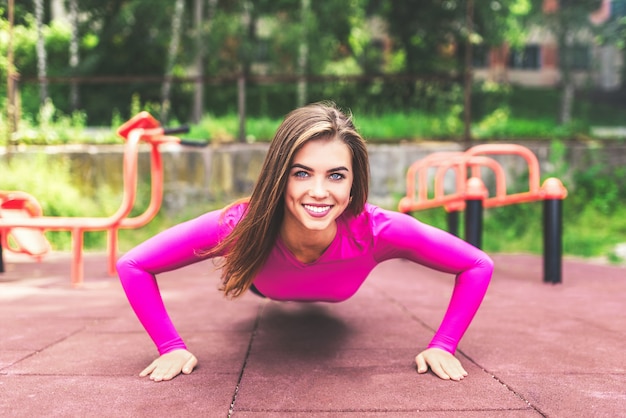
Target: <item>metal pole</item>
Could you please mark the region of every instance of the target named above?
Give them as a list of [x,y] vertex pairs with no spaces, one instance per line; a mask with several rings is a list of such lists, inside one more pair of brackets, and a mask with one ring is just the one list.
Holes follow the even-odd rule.
[[543,212],[544,254],[543,260],[544,274],[543,281],[547,283],[562,283],[562,199],[546,199],[544,202]]
[[453,210],[448,212],[447,213],[448,232],[456,236],[459,236],[459,211]]
[[482,199],[466,199],[465,224],[465,241],[473,245],[478,248],[481,248],[482,242],[483,216],[483,203]]
[[547,283],[562,283],[562,277],[562,201],[567,197],[567,191],[559,179],[555,178],[549,178],[544,181],[541,188],[544,198],[543,215],[544,255],[543,260],[544,274],[543,281]]
[[482,241],[483,217],[483,199],[488,196],[488,191],[481,179],[476,177],[471,177],[467,182],[465,197],[465,241],[481,249]]

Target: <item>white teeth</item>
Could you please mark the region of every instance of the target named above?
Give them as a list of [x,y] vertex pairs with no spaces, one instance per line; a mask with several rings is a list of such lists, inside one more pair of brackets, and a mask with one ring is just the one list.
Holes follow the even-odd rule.
[[319,206],[304,205],[305,209],[312,212],[317,213],[322,213],[327,211],[328,209],[329,211],[329,206],[317,207]]

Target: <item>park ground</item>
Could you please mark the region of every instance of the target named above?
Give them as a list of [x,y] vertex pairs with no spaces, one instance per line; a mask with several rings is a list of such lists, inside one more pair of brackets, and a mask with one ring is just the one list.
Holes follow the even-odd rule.
[[485,300],[456,353],[470,375],[460,382],[443,381],[432,374],[418,375],[412,358],[427,345],[444,314],[454,278],[405,261],[390,261],[380,265],[353,298],[340,304],[306,304],[270,302],[250,294],[231,302],[218,293],[218,274],[210,262],[200,263],[158,278],[166,304],[180,332],[200,362],[194,373],[156,384],[137,375],[156,355],[156,350],[131,311],[117,278],[106,275],[106,254],[86,254],[84,286],[75,289],[70,285],[70,253],[53,253],[40,263],[13,255],[6,255],[6,272],[0,275],[0,417],[123,417],[158,416],[181,417],[525,417],[626,417],[626,308],[626,268],[568,258],[563,261],[563,281],[559,284],[543,283],[541,256],[494,254],[495,273]]

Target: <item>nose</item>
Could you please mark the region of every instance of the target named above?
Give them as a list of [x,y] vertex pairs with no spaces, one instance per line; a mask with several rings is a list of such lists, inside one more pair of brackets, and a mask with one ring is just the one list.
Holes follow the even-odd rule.
[[329,196],[329,192],[324,180],[323,179],[319,179],[315,181],[314,181],[310,190],[309,191],[309,196],[316,199],[323,199]]

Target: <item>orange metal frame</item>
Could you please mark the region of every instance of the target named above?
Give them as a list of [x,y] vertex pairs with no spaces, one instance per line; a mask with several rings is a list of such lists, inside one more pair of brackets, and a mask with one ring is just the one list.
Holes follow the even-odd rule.
[[[10,233],[2,233],[0,237],[0,246],[13,252],[26,254],[35,258],[39,261],[50,249],[50,244],[41,232],[27,228],[11,228]],[[42,216],[43,212],[39,202],[31,195],[27,193],[19,191],[0,191],[0,211],[1,216],[14,219],[17,218]],[[8,237],[11,236],[12,240]]]
[[[108,271],[111,276],[116,274],[115,267],[118,243],[118,230],[122,228],[137,228],[146,224],[159,212],[162,201],[163,193],[163,179],[161,155],[159,151],[159,145],[165,143],[180,143],[180,138],[166,135],[159,122],[146,112],[141,112],[121,126],[118,130],[118,134],[126,140],[123,162],[123,176],[124,188],[122,201],[118,210],[112,215],[108,217],[62,217],[42,216],[40,211],[31,213],[31,217],[11,218],[0,218],[0,233],[3,238],[3,245],[12,228],[29,228],[41,231],[70,231],[72,238],[72,253],[71,282],[73,286],[80,286],[84,279],[83,256],[83,237],[85,231],[107,231],[108,263]],[[149,205],[141,215],[132,218],[128,217],[135,203],[137,187],[137,164],[139,145],[141,141],[151,144],[151,199]],[[2,246],[10,250],[8,246]]]
[[[442,206],[448,211],[458,211],[464,209],[467,198],[482,198],[484,207],[493,207],[547,199],[564,199],[567,195],[567,190],[557,178],[548,178],[541,186],[539,164],[537,158],[528,148],[514,144],[483,144],[471,148],[464,152],[442,152],[434,153],[412,164],[407,171],[406,180],[406,195],[399,201],[398,210],[405,213]],[[528,166],[528,191],[508,194],[505,171],[499,163],[488,155],[518,155],[525,159]],[[489,196],[481,178],[481,167],[489,168],[495,175],[495,196]],[[454,193],[444,194],[444,178],[449,169],[454,170],[456,179]],[[429,198],[429,171],[432,167],[437,169],[434,179],[433,196]]]

